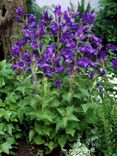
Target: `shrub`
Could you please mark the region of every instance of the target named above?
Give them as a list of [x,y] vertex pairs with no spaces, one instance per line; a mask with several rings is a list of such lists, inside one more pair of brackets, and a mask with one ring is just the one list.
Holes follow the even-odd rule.
[[116,44],[117,42],[117,30],[116,28],[117,22],[116,18],[117,14],[117,4],[116,0],[102,0],[98,1],[100,2],[100,9],[97,13],[96,22],[95,20],[94,29],[95,33],[102,38],[105,44],[107,44],[109,42],[113,44]]

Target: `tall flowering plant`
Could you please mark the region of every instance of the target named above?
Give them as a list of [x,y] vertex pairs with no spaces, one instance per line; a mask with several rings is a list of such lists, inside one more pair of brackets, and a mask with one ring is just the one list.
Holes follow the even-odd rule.
[[[76,23],[76,19],[79,15],[79,12],[75,12],[70,8],[66,11],[62,12],[61,6],[57,6],[54,11],[53,17],[46,12],[41,16],[39,23],[35,23],[36,17],[31,14],[27,15],[26,19],[25,24],[22,29],[22,39],[19,40],[13,45],[11,54],[14,60],[13,68],[17,70],[22,71],[26,73],[32,73],[32,75],[39,71],[42,71],[45,77],[51,78],[62,73],[69,76],[75,73],[79,73],[83,69],[88,72],[88,76],[93,78],[94,74],[94,70],[100,74],[102,73],[102,69],[104,62],[107,58],[106,52],[102,50],[102,40],[94,35],[91,29],[94,22],[95,17],[95,13],[90,12],[83,15],[80,23]],[[21,7],[16,9],[17,16],[17,20],[19,23],[22,22],[21,17],[24,16],[24,12]],[[37,75],[35,81],[40,78]],[[35,68],[32,67],[35,66]]]
[[[25,115],[25,121],[32,123],[28,125],[29,133],[29,141],[32,141],[37,144],[43,144],[47,152],[59,146],[63,148],[66,144],[77,140],[78,136],[82,137],[85,130],[90,128],[89,124],[94,124],[97,119],[94,115],[95,115],[94,111],[97,107],[96,103],[96,97],[99,93],[103,96],[104,89],[103,86],[106,73],[105,66],[108,66],[108,58],[107,49],[103,50],[102,42],[101,38],[99,38],[93,33],[92,28],[95,18],[95,13],[89,12],[83,15],[79,23],[76,20],[80,13],[75,11],[69,7],[66,11],[61,11],[61,6],[56,6],[53,12],[53,15],[49,15],[47,11],[40,17],[39,23],[35,23],[36,17],[31,14],[25,15],[23,9],[20,7],[16,9],[17,18],[16,18],[17,22],[21,23],[22,29],[21,30],[22,38],[15,43],[12,47],[11,52],[13,63],[13,68],[21,78],[21,81],[29,78],[32,82],[31,92],[27,90],[23,91],[24,98],[25,102],[20,103],[26,103],[23,108],[23,112]],[[116,69],[116,58],[112,61],[114,69]],[[101,82],[98,82],[98,76],[102,76]],[[24,21],[24,25],[22,26],[22,21]],[[31,100],[27,103],[27,99]],[[89,108],[88,114],[86,114]],[[82,122],[85,121],[85,124]]]

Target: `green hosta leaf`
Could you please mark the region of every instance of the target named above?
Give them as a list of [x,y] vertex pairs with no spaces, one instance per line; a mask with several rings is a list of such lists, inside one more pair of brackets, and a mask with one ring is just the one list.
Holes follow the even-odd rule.
[[42,137],[38,135],[38,137],[37,135],[34,139],[34,142],[38,145],[44,144],[45,142],[45,141]]

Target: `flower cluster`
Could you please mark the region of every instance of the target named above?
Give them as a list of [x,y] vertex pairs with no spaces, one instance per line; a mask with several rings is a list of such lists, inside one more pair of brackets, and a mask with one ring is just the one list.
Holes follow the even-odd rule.
[[[62,11],[61,6],[56,6],[53,12],[54,16],[49,15],[46,11],[41,17],[39,23],[36,23],[36,18],[33,14],[28,14],[26,20],[25,24],[22,29],[23,34],[21,39],[14,44],[12,48],[12,56],[16,62],[12,65],[14,69],[22,70],[26,72],[35,73],[31,70],[33,70],[35,65],[35,71],[39,70],[43,71],[44,75],[50,78],[59,73],[63,73],[70,75],[83,70],[89,71],[88,76],[92,79],[94,76],[94,70],[96,70],[100,75],[104,75],[106,73],[102,70],[101,66],[107,58],[107,51],[102,50],[102,40],[96,36],[91,29],[94,22],[95,14],[90,12],[83,15],[79,24],[75,19],[79,16],[79,12],[75,12],[69,8],[65,11]],[[22,8],[17,8],[16,13],[19,17],[24,15],[24,12]],[[61,83],[58,79],[56,82],[56,86],[60,89]],[[113,67],[116,68],[116,60],[113,60]]]
[[91,154],[90,155],[90,150],[83,144],[79,141],[81,140],[78,140],[73,146],[73,148],[69,150],[69,153],[65,156],[90,156]]

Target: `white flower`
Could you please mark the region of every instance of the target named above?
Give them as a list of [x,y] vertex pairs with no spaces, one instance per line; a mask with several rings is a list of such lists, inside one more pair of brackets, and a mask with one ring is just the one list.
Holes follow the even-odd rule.
[[109,78],[112,78],[114,74],[115,73],[113,73],[105,75]]
[[113,94],[109,94],[110,97],[114,97],[114,95]]
[[78,140],[73,146],[73,147],[68,153],[66,156],[90,156],[90,150],[83,144]]
[[117,90],[117,86],[114,86],[113,89],[116,90]]
[[111,81],[111,79],[108,79],[110,83],[115,84],[117,84],[117,78],[114,77]]

